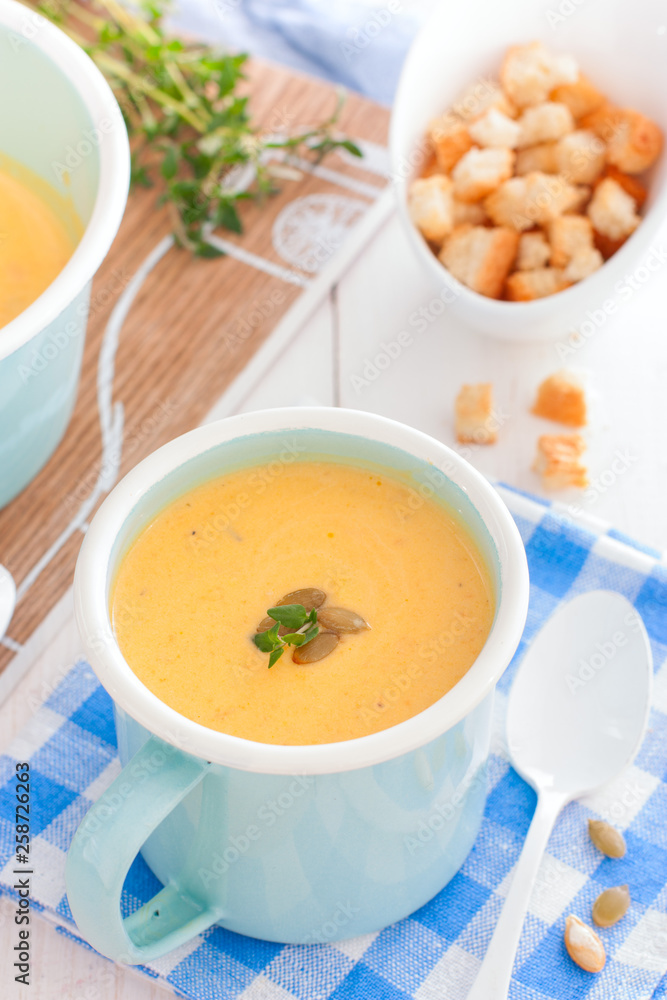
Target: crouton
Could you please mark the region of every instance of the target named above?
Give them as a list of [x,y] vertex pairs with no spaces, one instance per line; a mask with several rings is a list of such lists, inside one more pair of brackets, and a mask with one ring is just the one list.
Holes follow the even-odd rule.
[[452,209],[452,180],[444,175],[436,174],[430,177],[416,180],[410,186],[408,201],[408,207],[411,218],[427,240],[440,245],[454,227]]
[[644,205],[648,194],[647,188],[634,176],[624,173],[612,164],[606,164],[601,179],[608,177],[616,181],[635,201],[639,209]]
[[551,295],[563,290],[568,287],[568,283],[564,280],[560,269],[551,267],[522,271],[516,271],[507,278],[506,285],[506,297],[511,301],[527,302]]
[[591,187],[584,185],[576,185],[572,187],[571,201],[566,210],[566,214],[575,213],[583,213],[592,193]]
[[550,53],[541,42],[534,42],[529,44],[510,47],[505,55],[500,74],[501,83],[509,99],[520,108],[540,103],[546,100],[555,87],[568,83],[574,83],[578,77],[578,68],[575,60],[569,56],[560,56]]
[[496,422],[493,418],[493,399],[491,382],[471,385],[464,384],[459,392],[455,402],[455,428],[457,441],[461,443],[492,444],[497,440],[497,431]]
[[454,197],[452,199],[452,211],[454,227],[467,223],[474,225],[483,225],[488,219],[483,204],[480,202],[469,203],[460,201]]
[[588,78],[580,73],[578,77],[574,82],[561,84],[554,89],[550,96],[552,100],[567,105],[576,121],[598,109],[605,101],[604,95],[598,91]]
[[472,148],[458,162],[451,173],[454,184],[454,192],[459,201],[474,202],[480,200],[498,187],[501,183],[512,175],[515,154],[509,149],[482,149]]
[[542,435],[538,440],[538,449],[533,469],[542,476],[542,481],[545,489],[556,490],[570,487],[585,488],[588,484],[587,468],[578,460],[586,448],[583,438],[578,434],[565,434],[563,435]]
[[623,245],[627,238],[625,237],[614,239],[601,233],[594,229],[593,234],[595,247],[601,254],[604,260],[607,260],[615,254],[619,248]]
[[605,104],[581,120],[580,126],[593,131],[607,143],[607,161],[628,174],[640,173],[653,164],[660,154],[663,144],[662,132],[655,122],[633,109],[623,109],[610,104]]
[[497,299],[501,294],[505,279],[511,268],[516,254],[518,242],[518,234],[511,229],[464,225],[455,229],[443,246],[439,259],[460,282],[478,293]]
[[607,161],[627,174],[640,173],[652,165],[660,154],[663,144],[662,132],[655,122],[633,109],[625,109],[614,117],[614,133],[607,141]]
[[567,282],[574,283],[580,281],[589,276],[601,267],[604,261],[601,251],[595,247],[584,247],[575,251],[563,271],[563,277]]
[[468,128],[469,133],[475,143],[482,147],[503,148],[515,148],[518,144],[521,131],[519,124],[495,108],[490,108],[482,116],[471,123]]
[[535,415],[574,427],[583,427],[587,421],[587,409],[584,389],[579,379],[573,373],[563,370],[548,377],[538,387],[537,396],[531,411]]
[[498,83],[492,79],[482,78],[470,84],[453,105],[453,112],[465,122],[471,121],[478,118],[490,109],[494,108],[511,118],[516,117],[517,110],[511,103]]
[[606,148],[604,142],[590,130],[576,130],[564,136],[555,145],[555,157],[557,165],[557,172],[563,174],[571,183],[580,184],[592,184],[601,174],[605,165],[605,154]]
[[551,246],[541,231],[523,233],[519,238],[518,251],[515,265],[518,270],[532,270],[545,267],[549,262],[551,254]]
[[543,143],[557,140],[568,133],[573,131],[575,127],[574,119],[566,105],[547,101],[525,109],[518,121],[521,130],[518,145],[521,149]]
[[547,223],[572,207],[579,195],[579,191],[558,175],[549,175],[535,171],[523,177],[514,177],[506,181],[485,200],[485,208],[492,221],[498,225],[510,226],[520,231],[530,229]]
[[450,173],[457,162],[474,144],[465,124],[449,112],[440,118],[432,121],[429,129],[428,136],[436,157],[439,169],[444,173]]
[[590,219],[585,216],[575,215],[565,215],[553,220],[548,224],[547,233],[552,252],[550,261],[554,267],[564,267],[568,264],[575,252],[581,249],[591,249],[593,245],[593,229]]
[[587,213],[594,227],[597,232],[614,240],[624,239],[634,231],[641,221],[636,212],[636,202],[616,181],[610,178],[606,178],[597,185],[587,209]]
[[516,157],[515,172],[518,177],[537,171],[544,173],[558,173],[558,166],[556,155],[556,143],[552,142],[538,145],[519,150]]

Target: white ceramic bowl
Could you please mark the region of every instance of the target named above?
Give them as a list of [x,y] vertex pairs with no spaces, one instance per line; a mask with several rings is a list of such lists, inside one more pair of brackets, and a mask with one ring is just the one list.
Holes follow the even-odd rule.
[[667,156],[664,152],[652,170],[649,196],[641,225],[616,254],[596,273],[561,293],[529,303],[513,303],[486,298],[461,285],[439,262],[408,217],[406,196],[410,181],[419,174],[423,161],[424,136],[430,119],[444,112],[467,86],[483,77],[497,77],[506,47],[539,39],[551,50],[576,56],[581,70],[616,104],[636,108],[656,121],[667,134],[667,51],[666,14],[663,0],[605,0],[604,5],[587,0],[554,0],[549,4],[529,4],[524,0],[506,0],[502,3],[472,0],[457,5],[446,0],[438,6],[413,43],[404,66],[393,111],[391,129],[392,171],[401,217],[416,254],[436,280],[449,286],[450,314],[463,325],[496,338],[519,341],[552,340],[592,319],[587,313],[604,308],[605,301],[613,300],[616,283],[632,272],[650,253],[656,232],[667,214]]

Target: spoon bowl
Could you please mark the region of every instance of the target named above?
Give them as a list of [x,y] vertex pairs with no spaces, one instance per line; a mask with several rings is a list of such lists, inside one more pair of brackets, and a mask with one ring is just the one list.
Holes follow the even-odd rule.
[[507,714],[508,745],[514,767],[536,790],[541,787],[565,794],[569,801],[606,784],[635,757],[646,726],[649,707],[648,693],[651,677],[651,650],[640,616],[621,594],[601,590],[584,593],[564,605],[539,632],[523,660],[512,687]]

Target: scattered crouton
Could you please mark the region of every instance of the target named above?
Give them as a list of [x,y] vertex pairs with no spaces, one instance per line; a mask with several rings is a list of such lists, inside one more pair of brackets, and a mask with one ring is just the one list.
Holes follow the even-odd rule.
[[459,201],[456,197],[452,197],[452,212],[454,225],[455,227],[465,223],[473,225],[483,225],[488,219],[483,205],[480,201],[471,203]]
[[540,41],[528,44],[515,46],[508,49],[503,62],[500,74],[501,83],[510,100],[520,108],[546,101],[550,93],[561,84],[574,83],[578,77],[578,68],[575,60],[569,56],[555,55],[549,52]]
[[585,443],[580,434],[564,434],[562,435],[542,435],[538,440],[538,449],[533,469],[542,476],[543,485],[546,489],[553,490],[565,489],[569,487],[583,488],[588,485],[587,469],[579,460],[585,449]]
[[614,133],[607,141],[607,160],[622,171],[629,174],[641,173],[655,162],[660,154],[663,144],[662,132],[655,122],[633,109],[624,109],[614,118]]
[[555,145],[555,157],[557,165],[557,172],[563,174],[571,183],[591,185],[598,178],[604,169],[606,148],[604,142],[590,130],[576,130],[564,136]]
[[608,177],[616,181],[635,201],[639,209],[644,205],[648,194],[647,188],[634,176],[624,173],[615,166],[610,164],[606,164],[601,179]]
[[549,242],[552,250],[551,259],[552,265],[556,267],[564,267],[568,264],[574,253],[581,249],[589,249],[593,247],[593,229],[590,219],[585,216],[573,215],[564,215],[550,222],[547,229]]
[[549,263],[551,255],[551,246],[541,231],[523,233],[520,237],[515,267],[520,271],[531,270],[544,267]]
[[452,208],[452,180],[438,173],[428,178],[417,179],[410,186],[408,205],[411,218],[427,240],[436,244],[441,245],[445,237],[449,235],[454,226]]
[[571,372],[564,370],[547,377],[538,387],[537,396],[531,411],[535,415],[574,427],[580,427],[585,426],[587,419],[587,409],[584,389],[579,379]]
[[512,174],[515,153],[509,149],[482,149],[472,148],[461,158],[452,171],[455,195],[460,201],[473,202],[479,201],[495,189]]
[[603,256],[601,252],[597,247],[592,246],[578,249],[573,254],[570,260],[563,270],[563,277],[567,282],[572,283],[580,281],[589,276],[601,267],[604,262]]
[[574,119],[566,105],[547,101],[525,109],[518,121],[521,130],[518,145],[521,148],[531,147],[543,143],[557,140],[568,133],[573,131],[575,127]]
[[545,267],[532,270],[522,271],[516,271],[507,278],[506,285],[506,297],[511,301],[520,302],[526,302],[549,296],[563,290],[568,287],[568,283],[564,280],[561,269],[552,267]]
[[518,234],[511,229],[464,225],[455,230],[446,242],[439,256],[441,261],[458,280],[474,291],[493,298],[500,298],[505,280],[513,264],[518,244]]
[[587,209],[588,215],[596,231],[614,240],[623,239],[630,235],[641,221],[636,212],[636,202],[614,179],[606,178],[597,185]]
[[580,73],[578,77],[574,82],[561,84],[554,89],[550,96],[552,100],[565,104],[570,110],[575,120],[579,120],[598,109],[605,101],[603,94],[599,92],[587,77]]
[[431,122],[428,134],[430,142],[435,153],[437,165],[440,171],[444,173],[449,173],[460,159],[473,145],[473,141],[465,124],[450,113]]
[[468,128],[469,133],[475,143],[482,147],[497,148],[507,148],[514,149],[518,145],[521,132],[521,126],[515,121],[495,108],[490,108],[482,116],[471,123]]
[[559,169],[556,154],[556,142],[550,142],[518,150],[515,165],[515,175],[522,176],[537,171],[545,173],[557,173]]
[[464,121],[471,121],[478,118],[488,110],[494,108],[511,118],[516,117],[517,111],[497,81],[485,77],[470,84],[453,105],[453,112]]
[[455,406],[455,428],[457,441],[461,443],[491,444],[497,441],[497,431],[496,422],[493,418],[493,399],[491,382],[471,385],[463,385],[456,399]]
[[511,226],[519,231],[530,229],[547,223],[572,207],[577,201],[578,191],[560,176],[544,174],[536,171],[525,176],[511,178],[499,186],[485,201],[485,208],[492,221],[499,225]]

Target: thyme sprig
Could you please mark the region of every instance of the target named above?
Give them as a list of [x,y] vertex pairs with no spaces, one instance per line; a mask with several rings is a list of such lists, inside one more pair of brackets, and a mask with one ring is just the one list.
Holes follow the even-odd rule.
[[[268,667],[272,667],[282,655],[286,645],[298,647],[310,642],[320,632],[317,623],[317,608],[307,612],[304,606],[299,604],[293,604],[273,607],[268,609],[267,615],[277,623],[266,631],[258,633],[253,637],[254,643],[262,652],[270,652]],[[279,636],[278,631],[281,626],[294,630]]]
[[264,133],[253,125],[248,108],[248,98],[238,93],[247,56],[217,52],[212,47],[168,36],[163,24],[169,0],[139,0],[136,14],[115,0],[92,0],[84,5],[78,0],[27,0],[28,4],[53,21],[83,47],[107,78],[119,103],[132,141],[132,183],[151,187],[161,175],[165,187],[159,201],[169,207],[176,242],[200,257],[218,257],[222,252],[206,240],[211,231],[218,226],[239,234],[243,228],[237,207],[243,199],[260,199],[277,191],[277,179],[286,172],[274,158],[305,157],[316,163],[333,150],[343,149],[355,156],[363,155],[356,145],[336,129],[344,99],[340,95],[333,115],[315,127],[288,134]]

